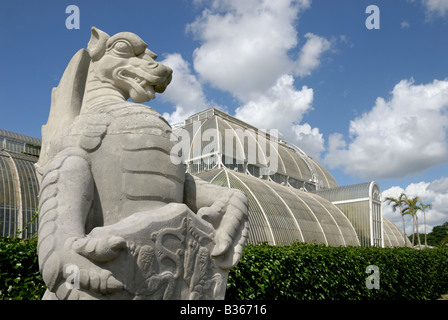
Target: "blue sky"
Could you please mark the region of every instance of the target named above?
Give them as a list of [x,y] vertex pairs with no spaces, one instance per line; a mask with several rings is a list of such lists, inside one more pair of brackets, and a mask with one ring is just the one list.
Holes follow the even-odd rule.
[[[0,85],[1,107],[0,128],[40,138],[40,129],[47,119],[50,103],[51,88],[56,86],[70,58],[81,48],[86,48],[92,25],[112,35],[121,31],[135,32],[159,55],[158,59],[174,69],[174,78],[167,91],[148,104],[174,123],[191,114],[212,106],[220,108],[260,128],[280,130],[286,139],[302,148],[326,167],[341,185],[374,180],[378,182],[384,196],[395,195],[402,191],[421,196],[425,202],[434,203],[427,217],[429,229],[448,220],[448,0],[396,0],[392,1],[336,0],[230,0],[208,1],[204,0],[50,1],[17,0],[0,2]],[[80,13],[80,29],[66,29],[66,8],[70,5],[78,6]],[[367,30],[365,22],[371,14],[365,11],[370,4],[379,8],[379,29]],[[400,216],[385,205],[384,214],[401,226]]]

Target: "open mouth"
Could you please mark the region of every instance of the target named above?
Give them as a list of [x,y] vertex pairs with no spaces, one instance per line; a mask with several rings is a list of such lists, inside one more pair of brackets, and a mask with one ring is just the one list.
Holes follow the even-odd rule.
[[133,80],[134,84],[133,86],[134,90],[139,91],[140,87],[143,91],[138,93],[142,94],[146,94],[149,99],[154,99],[155,97],[155,86],[150,84],[147,80],[142,78],[138,76],[134,76]]
[[136,102],[148,101],[155,98],[155,85],[150,82],[141,75],[138,75],[142,72],[134,72],[128,68],[119,68],[114,72],[116,72],[117,78],[126,83],[131,87],[129,92],[132,99]]
[[130,97],[133,101],[138,103],[148,101],[156,98],[155,93],[158,92],[163,92],[166,86],[161,78],[155,75],[149,74],[139,69],[126,66],[127,67],[117,68],[115,71],[116,79],[119,79],[123,84],[126,83],[128,88]]

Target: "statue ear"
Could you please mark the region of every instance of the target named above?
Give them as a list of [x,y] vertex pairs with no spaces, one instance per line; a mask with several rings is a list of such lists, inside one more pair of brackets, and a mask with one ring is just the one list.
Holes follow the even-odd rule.
[[91,38],[88,44],[87,49],[90,55],[92,60],[95,61],[99,60],[104,54],[106,49],[106,43],[110,36],[106,33],[95,27],[92,27],[91,32]]

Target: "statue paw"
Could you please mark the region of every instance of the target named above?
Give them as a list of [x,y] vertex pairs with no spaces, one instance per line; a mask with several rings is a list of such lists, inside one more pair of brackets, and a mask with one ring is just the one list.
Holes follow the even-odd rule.
[[61,282],[54,293],[49,292],[45,294],[48,296],[44,299],[76,300],[80,300],[89,299],[87,300],[98,299],[105,295],[111,294],[122,291],[124,287],[123,283],[116,279],[110,271],[94,267],[82,268],[73,268],[73,264],[65,267],[66,272],[64,274],[65,282]]
[[247,210],[248,204],[248,200],[244,193],[238,190],[227,190],[220,194],[213,204],[209,207],[204,207],[197,211],[198,216],[211,223],[216,231],[215,242],[215,246],[211,254],[214,257],[220,257],[220,265],[225,268],[229,268],[236,265],[242,253],[242,249],[245,243],[248,233],[248,215]]
[[96,293],[103,294],[109,294],[117,292],[123,290],[123,283],[116,279],[110,271],[103,269],[98,270],[86,269],[80,271],[80,287],[91,291]]
[[91,260],[99,262],[105,262],[110,261],[116,258],[122,250],[123,251],[126,247],[126,241],[122,237],[116,236],[109,236],[98,238],[86,236],[86,237],[76,239],[72,244],[72,248],[79,254]]

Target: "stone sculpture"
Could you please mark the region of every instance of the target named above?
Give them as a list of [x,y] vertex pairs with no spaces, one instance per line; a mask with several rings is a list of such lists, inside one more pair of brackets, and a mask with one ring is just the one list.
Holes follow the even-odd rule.
[[42,128],[42,152],[36,167],[40,181],[38,250],[39,268],[48,289],[43,299],[224,299],[228,270],[239,262],[248,234],[248,200],[241,191],[210,184],[186,173],[182,164],[177,165],[170,162],[170,151],[175,142],[171,139],[171,128],[164,118],[154,110],[139,103],[155,99],[155,93],[162,93],[171,81],[172,69],[155,61],[157,57],[137,35],[125,31],[111,36],[94,27],[87,48],[77,52],[70,62],[57,88],[52,90],[52,100],[48,122]]

